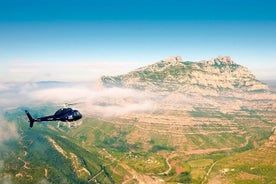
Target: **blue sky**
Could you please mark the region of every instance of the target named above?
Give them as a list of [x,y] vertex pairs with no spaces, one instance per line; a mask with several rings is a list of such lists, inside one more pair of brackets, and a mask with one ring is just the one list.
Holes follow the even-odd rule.
[[230,55],[237,63],[247,66],[259,79],[276,79],[276,2],[269,0],[245,0],[241,1],[235,0],[208,0],[204,1],[166,0],[130,0],[126,1],[88,0],[79,1],[75,0],[12,0],[6,1],[0,0],[0,81],[4,82],[19,81],[37,81],[42,80],[85,81],[96,80],[99,76],[124,73],[141,66],[153,63],[170,56],[180,55],[185,60],[191,60],[198,61],[202,59],[210,59],[219,55]]

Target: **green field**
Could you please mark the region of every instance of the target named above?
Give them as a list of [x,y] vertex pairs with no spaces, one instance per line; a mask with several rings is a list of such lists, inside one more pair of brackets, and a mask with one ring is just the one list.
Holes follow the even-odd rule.
[[[40,183],[44,181],[51,183],[123,183],[138,183],[142,181],[150,182],[155,181],[170,183],[211,183],[215,181],[226,183],[275,183],[276,163],[276,155],[275,142],[267,146],[268,139],[273,135],[272,129],[274,125],[270,119],[276,118],[274,112],[265,112],[242,110],[244,111],[227,114],[209,109],[195,109],[188,118],[193,118],[198,124],[190,125],[174,125],[155,122],[150,123],[137,120],[133,121],[129,119],[119,118],[114,119],[110,118],[104,119],[85,117],[81,126],[72,128],[64,126],[58,128],[56,122],[36,124],[31,130],[28,126],[27,121],[22,108],[6,112],[5,117],[8,122],[16,122],[18,129],[19,136],[17,140],[6,141],[0,156],[2,163],[0,174],[0,182],[9,181],[16,183]],[[51,107],[40,107],[33,115],[38,116],[45,112],[52,111]]]

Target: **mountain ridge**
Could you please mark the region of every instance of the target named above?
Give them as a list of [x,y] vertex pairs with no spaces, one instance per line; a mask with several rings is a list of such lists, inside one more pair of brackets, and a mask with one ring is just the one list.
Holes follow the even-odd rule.
[[199,62],[185,61],[179,56],[174,57],[170,57],[166,59],[144,67],[139,68],[124,75],[112,76],[102,76],[100,80],[101,87],[115,87],[132,88],[140,90],[161,91],[173,91],[189,93],[202,93],[215,95],[221,93],[232,91],[239,93],[270,93],[271,91],[267,85],[260,81],[245,67],[236,63],[228,56],[214,58],[207,61],[204,60]]

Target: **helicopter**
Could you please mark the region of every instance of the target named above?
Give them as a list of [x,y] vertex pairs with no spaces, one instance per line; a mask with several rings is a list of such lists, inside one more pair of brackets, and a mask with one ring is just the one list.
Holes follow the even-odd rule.
[[57,110],[54,115],[51,115],[38,118],[33,118],[29,112],[27,111],[29,110],[25,110],[25,112],[29,120],[30,124],[30,128],[32,128],[34,124],[34,122],[51,121],[56,121],[69,122],[76,121],[82,118],[82,114],[77,110],[73,110],[72,108],[62,108],[58,110]]

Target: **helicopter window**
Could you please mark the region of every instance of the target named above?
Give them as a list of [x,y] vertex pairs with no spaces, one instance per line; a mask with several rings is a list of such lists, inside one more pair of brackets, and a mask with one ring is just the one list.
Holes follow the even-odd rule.
[[74,116],[80,116],[80,113],[77,111],[75,111],[74,114]]

